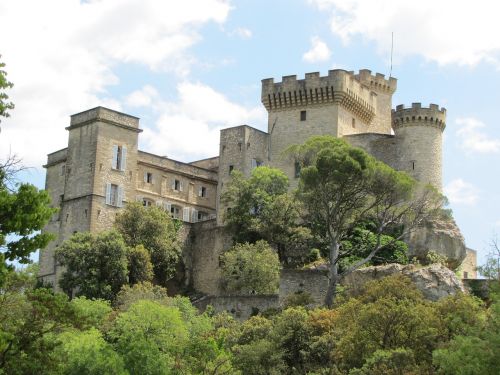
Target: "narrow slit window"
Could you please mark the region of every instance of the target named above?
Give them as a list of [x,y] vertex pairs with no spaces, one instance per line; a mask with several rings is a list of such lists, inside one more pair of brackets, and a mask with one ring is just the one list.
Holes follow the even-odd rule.
[[306,111],[304,110],[300,112],[300,121],[306,121]]

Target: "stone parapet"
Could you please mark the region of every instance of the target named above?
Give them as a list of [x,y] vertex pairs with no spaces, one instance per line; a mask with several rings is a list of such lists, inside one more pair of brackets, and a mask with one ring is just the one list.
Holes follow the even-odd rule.
[[135,128],[139,131],[143,131],[138,129],[139,125],[139,118],[126,114],[103,107],[100,106],[95,108],[82,112],[72,115],[71,118],[70,125],[67,129],[79,126],[84,125],[91,122],[100,121],[132,128]]
[[275,83],[273,78],[262,80],[262,88],[261,99],[263,104],[268,111],[272,111],[287,110],[291,108],[308,106],[313,105],[322,105],[335,103],[341,105],[360,116],[365,122],[370,122],[375,115],[376,101],[376,97],[370,88],[363,84],[351,73],[344,70],[330,70],[327,76],[320,76],[319,72],[306,73],[305,79],[297,80],[297,75],[283,76],[281,82]]
[[411,108],[407,108],[402,104],[397,106],[395,110],[392,110],[392,124],[394,129],[406,126],[432,126],[444,130],[446,125],[446,108],[441,108],[436,104],[432,104],[427,108],[421,106],[421,103],[412,103]]
[[392,94],[396,91],[397,87],[397,79],[393,77],[385,78],[384,74],[378,73],[373,76],[371,70],[363,69],[359,71],[359,73],[354,75],[361,83],[366,85],[375,91],[382,92],[386,92]]

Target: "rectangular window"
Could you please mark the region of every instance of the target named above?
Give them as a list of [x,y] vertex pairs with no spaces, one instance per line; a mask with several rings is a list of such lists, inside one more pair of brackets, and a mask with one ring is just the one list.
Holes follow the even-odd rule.
[[299,162],[295,162],[294,169],[295,169],[294,172],[294,176],[295,178],[299,178],[300,176],[301,166]]
[[123,203],[123,187],[115,184],[107,183],[106,186],[106,204],[117,207],[122,207]]
[[172,189],[176,191],[183,191],[183,186],[182,181],[178,180],[179,179],[174,179],[172,183]]
[[306,121],[306,111],[304,110],[300,112],[300,121]]
[[188,207],[184,207],[183,210],[183,221],[185,222],[189,222],[190,220],[190,208]]
[[207,196],[207,191],[206,187],[202,186],[199,189],[199,197],[203,197],[206,198]]
[[198,211],[197,214],[197,221],[202,221],[207,220],[208,216],[208,214],[207,213],[202,211]]
[[112,165],[112,169],[123,171],[126,169],[126,151],[127,151],[125,146],[117,145],[113,145],[113,154]]
[[355,118],[352,118],[352,128],[355,128],[356,127],[356,123]]
[[144,182],[147,183],[152,184],[153,182],[153,174],[150,172],[144,172]]
[[143,206],[148,207],[152,206],[153,204],[152,200],[145,198],[143,198],[142,201]]
[[234,170],[234,166],[233,165],[229,165],[229,174],[232,174],[230,173]]
[[181,218],[180,217],[180,207],[171,205],[171,214],[172,218],[177,219]]
[[464,271],[463,273],[463,277],[464,279],[468,279],[468,272]]

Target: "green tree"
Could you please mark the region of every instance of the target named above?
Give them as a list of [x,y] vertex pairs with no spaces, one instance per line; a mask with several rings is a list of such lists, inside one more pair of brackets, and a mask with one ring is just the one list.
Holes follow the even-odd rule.
[[54,356],[62,359],[59,365],[58,372],[65,375],[125,375],[129,374],[124,367],[124,362],[121,356],[113,350],[112,346],[104,340],[101,333],[95,327],[85,331],[68,331],[60,334],[57,338],[61,343],[54,352]]
[[153,266],[151,262],[151,257],[148,251],[144,247],[143,245],[137,245],[136,247],[130,248],[127,255],[128,261],[128,266],[129,272],[128,277],[129,283],[133,285],[137,283],[142,282],[152,281],[154,275],[153,270]]
[[438,366],[440,374],[467,375],[480,374],[489,375],[497,374],[500,367],[500,358],[498,354],[500,351],[500,294],[496,291],[491,292],[492,303],[487,312],[487,319],[484,325],[476,325],[468,328],[464,331],[462,327],[462,332],[458,331],[456,336],[448,342],[441,348],[434,351],[433,356],[433,363]]
[[[9,117],[9,112],[7,111],[14,109],[14,105],[12,102],[8,101],[9,97],[5,91],[5,90],[13,87],[13,84],[7,80],[7,73],[3,69],[6,64],[0,61],[0,117]],[[0,57],[1,59],[1,54]],[[0,121],[1,123],[1,118]]]
[[74,308],[69,302],[67,296],[60,294],[53,294],[51,290],[42,288],[38,289],[33,289],[35,282],[34,277],[23,272],[10,272],[7,277],[6,281],[0,292],[0,374],[13,374],[11,375],[53,373],[60,359],[51,355],[52,351],[59,345],[54,336],[73,326],[76,316]]
[[224,217],[227,228],[233,235],[235,242],[240,243],[248,242],[253,243],[259,240],[264,240],[276,248],[282,261],[286,261],[285,251],[290,252],[303,252],[311,239],[311,235],[308,229],[298,225],[301,211],[301,205],[292,194],[288,193],[289,182],[287,177],[281,170],[265,166],[253,168],[251,175],[247,180],[240,171],[233,171],[231,181],[222,197],[223,202],[232,208]]
[[[398,172],[378,161],[359,148],[351,147],[343,140],[327,136],[311,137],[305,144],[289,150],[305,165],[301,172],[299,187],[299,197],[304,203],[307,214],[306,221],[309,222],[314,232],[328,244],[329,272],[329,285],[325,300],[327,307],[332,305],[340,278],[350,273],[369,262],[384,247],[395,241],[401,240],[407,233],[423,223],[441,205],[441,197],[431,189],[421,188],[417,189],[417,182],[403,172]],[[341,242],[353,225],[367,219],[373,220],[375,227],[376,241],[362,258],[339,272],[339,261],[352,253],[341,247]],[[383,243],[383,235],[396,227],[404,228],[397,237],[387,243]]]
[[55,256],[56,261],[66,268],[59,282],[63,290],[69,294],[76,293],[77,296],[85,296],[89,298],[100,298],[112,301],[123,285],[127,284],[127,277],[128,273],[127,260],[128,249],[120,235],[114,231],[110,231],[97,234],[85,233],[76,233],[69,239],[65,241],[56,249]]
[[145,207],[138,203],[130,203],[116,219],[115,224],[116,229],[121,233],[127,245],[134,248],[141,244],[150,254],[156,283],[165,286],[166,282],[174,276],[176,268],[180,258],[180,245],[177,238],[177,231],[175,223],[170,214],[158,207]]
[[6,262],[16,261],[22,264],[27,264],[31,262],[30,255],[37,250],[46,246],[53,237],[50,233],[39,233],[57,210],[49,207],[50,202],[50,198],[47,192],[38,190],[36,187],[30,184],[22,184],[18,186],[16,190],[9,189],[6,183],[6,176],[9,172],[4,168],[0,166],[0,287],[3,283],[7,272],[12,271],[13,267]]
[[188,329],[178,308],[164,306],[152,301],[140,301],[133,304],[129,309],[118,316],[112,329],[109,334],[117,352],[121,354],[125,360],[126,369],[132,374],[175,374],[176,359],[180,357],[188,341]]
[[237,244],[232,248],[223,254],[221,258],[222,264],[222,276],[226,291],[237,293],[248,294],[256,293],[259,294],[269,294],[274,293],[278,290],[279,282],[280,263],[276,252],[264,241],[259,241],[254,244]]
[[118,310],[125,311],[133,304],[141,300],[148,300],[160,302],[167,300],[167,289],[157,285],[154,285],[149,282],[141,282],[131,286],[127,285],[123,285],[115,301],[115,306]]

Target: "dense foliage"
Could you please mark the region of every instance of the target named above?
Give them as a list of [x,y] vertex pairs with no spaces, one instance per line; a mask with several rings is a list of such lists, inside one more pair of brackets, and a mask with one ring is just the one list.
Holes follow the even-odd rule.
[[17,172],[10,169],[13,160],[15,165],[15,159],[9,159],[4,163],[0,163],[0,288],[3,283],[7,273],[13,269],[7,262],[17,261],[22,264],[30,263],[30,255],[37,250],[46,246],[53,237],[50,233],[40,233],[40,231],[50,219],[57,210],[49,207],[50,198],[47,192],[39,190],[33,185],[24,183],[14,186],[10,186],[9,176]]
[[288,258],[298,252],[305,252],[312,239],[310,230],[299,224],[302,208],[300,202],[295,199],[294,195],[288,192],[289,183],[287,177],[281,170],[265,166],[261,166],[253,169],[249,178],[245,178],[240,171],[232,171],[232,179],[222,197],[223,202],[231,207],[225,217],[225,223],[227,228],[232,234],[236,243],[253,243],[259,240],[265,240],[277,250],[282,262],[287,262]]
[[239,294],[271,294],[276,292],[279,286],[280,264],[277,253],[265,242],[261,240],[253,244],[237,244],[228,251],[223,254],[221,258],[222,267],[222,277],[226,291]]
[[165,285],[167,281],[174,276],[176,267],[180,258],[180,245],[177,240],[177,234],[179,227],[166,211],[156,206],[150,207],[145,207],[139,203],[129,203],[126,207],[117,217],[115,223],[115,227],[122,236],[127,245],[134,248],[141,245],[149,252],[153,269],[155,282],[161,285]]
[[165,289],[146,282],[123,287],[113,309],[107,301],[81,297],[70,300],[63,294],[54,294],[46,289],[36,289],[33,274],[29,270],[9,274],[4,288],[0,289],[0,374],[247,374],[344,374],[348,375],[375,374],[496,374],[499,364],[500,311],[498,295],[493,292],[493,303],[487,308],[476,298],[461,294],[444,298],[437,302],[426,301],[408,278],[395,276],[368,283],[362,293],[338,300],[333,309],[295,307],[255,316],[243,322],[236,321],[225,313],[214,316],[210,309],[201,315],[185,297],[167,297]]
[[[8,111],[14,109],[14,104],[9,101],[9,97],[5,91],[13,87],[13,83],[7,80],[7,73],[3,69],[6,64],[0,61],[0,123],[1,121],[1,117],[9,117],[9,113]],[[0,57],[1,59],[1,54]]]

